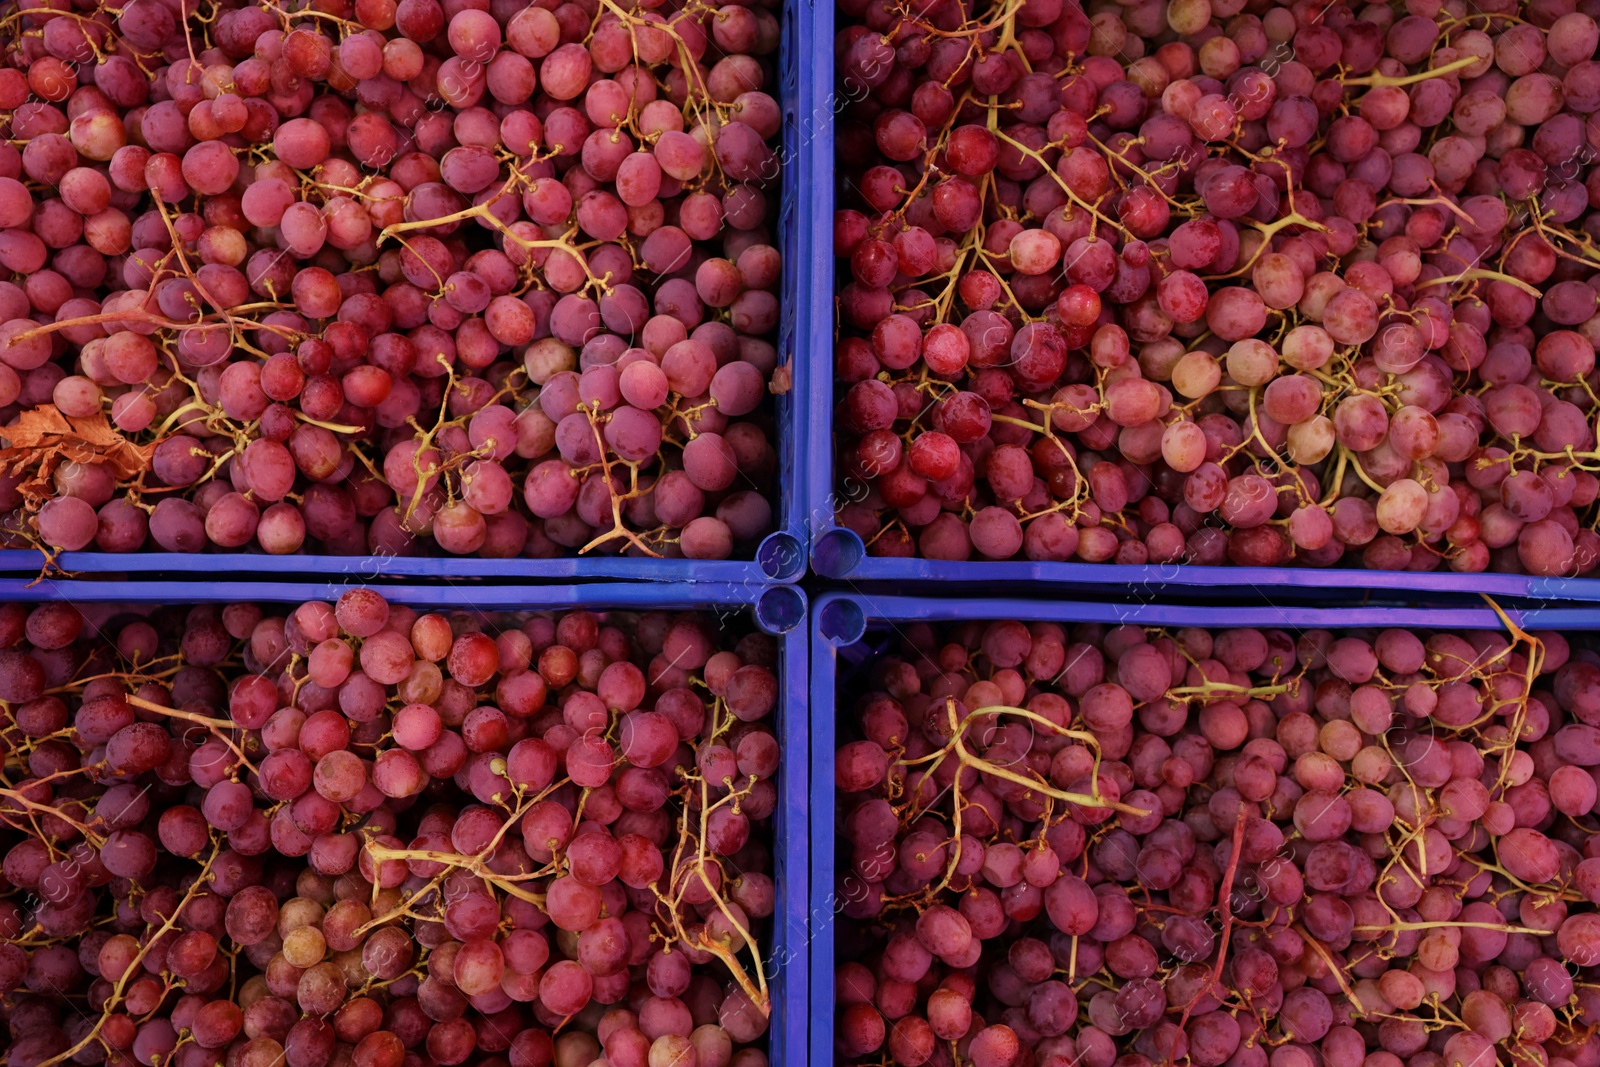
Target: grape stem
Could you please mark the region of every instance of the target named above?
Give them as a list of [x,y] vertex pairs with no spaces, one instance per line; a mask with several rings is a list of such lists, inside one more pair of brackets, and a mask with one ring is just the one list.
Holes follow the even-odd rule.
[[1247,818],[1246,805],[1241,804],[1237,810],[1235,826],[1232,832],[1230,858],[1217,894],[1218,908],[1221,913],[1221,927],[1218,942],[1217,956],[1208,981],[1199,988],[1184,1007],[1178,1026],[1182,1030],[1195,1007],[1209,990],[1220,984],[1224,968],[1234,921],[1231,902],[1231,893],[1240,862]]
[[1514,276],[1500,272],[1478,268],[1473,268],[1452,276],[1444,276],[1417,283],[1417,288],[1436,285],[1485,280],[1499,281],[1512,286],[1536,298],[1541,298],[1543,294],[1538,288]]
[[1302,938],[1304,942],[1313,948],[1336,980],[1358,1017],[1365,1017],[1367,1013],[1343,973],[1344,967],[1334,959],[1329,950],[1300,925],[1296,924],[1292,927]]
[[[473,857],[433,850],[395,849],[374,841],[366,841],[363,846],[376,864],[393,860],[419,859],[451,867],[461,868],[512,895],[543,909],[544,898],[506,882],[501,876],[484,874],[483,866],[499,846],[505,835],[527,809],[570,781],[563,777],[532,797],[521,797],[517,806],[484,848]],[[374,917],[355,931],[357,936],[411,913],[411,908],[429,894],[437,890],[447,875],[443,872],[387,913]],[[529,877],[535,877],[551,873],[558,868],[553,861]],[[374,881],[374,902],[382,884],[380,879]]]
[[259,777],[259,769],[255,767],[232,737],[231,733],[238,728],[238,724],[230,721],[211,718],[196,713],[157,704],[133,694],[122,697],[127,703],[142,710],[194,723],[205,727],[227,746],[249,771]]
[[[26,794],[16,789],[0,787],[0,797],[4,797],[32,812],[44,813],[58,818],[79,832],[85,839],[98,848],[102,844],[104,839],[92,831],[88,826],[56,807],[30,799]],[[46,835],[38,832],[39,828],[35,825],[36,834],[41,841],[46,840]]]
[[[714,956],[724,964],[743,993],[764,1016],[771,1016],[771,1003],[765,969],[748,926],[734,914],[707,874],[708,869],[722,870],[721,862],[707,853],[709,818],[714,809],[730,804],[737,813],[740,800],[748,795],[755,782],[753,775],[747,785],[713,801],[710,795],[710,785],[698,771],[679,769],[685,780],[679,795],[684,801],[678,823],[678,840],[671,859],[668,881],[670,897],[655,882],[649,887],[663,907],[671,928],[658,932],[670,942],[674,940]],[[688,890],[698,882],[723,918],[749,950],[755,965],[754,981],[738,958],[738,947],[712,937],[703,925],[692,935],[683,923],[683,907]],[[732,726],[732,712],[719,725],[717,709],[726,707],[719,697],[711,708],[713,740]],[[691,794],[698,786],[699,804],[691,803]],[[692,846],[693,856],[685,855]]]
[[[639,477],[638,464],[617,460],[629,469],[630,485],[627,493],[619,494],[613,480],[613,467],[601,429],[601,422],[609,420],[609,414],[602,420],[598,403],[582,409],[591,429],[600,457],[599,461],[610,501],[612,524],[611,528],[598,534],[578,551],[583,554],[619,538],[624,539],[649,558],[661,558],[662,554],[645,544],[638,533],[628,529],[623,519],[622,510],[625,501],[639,495]],[[571,476],[578,476],[575,470]]]
[[1459,58],[1440,67],[1414,74],[1403,76],[1393,76],[1376,73],[1356,78],[1348,78],[1341,80],[1344,86],[1364,86],[1375,87],[1386,86],[1401,87],[1438,77],[1445,77],[1482,61],[1482,57],[1472,55]]
[[72,1059],[97,1039],[104,1024],[111,1018],[121,1001],[129,981],[145,974],[141,964],[147,954],[158,944],[170,944],[162,938],[175,927],[185,907],[199,892],[207,890],[210,884],[210,870],[222,850],[223,839],[213,835],[211,841],[211,853],[202,864],[200,871],[187,888],[170,915],[165,918],[154,934],[146,938],[126,971],[113,985],[100,1015],[88,1032],[73,1046],[41,1062],[37,1067],[55,1067]]
[[[1005,706],[996,706],[973,712],[964,721],[958,718],[955,700],[947,700],[946,705],[949,726],[952,732],[950,747],[964,765],[1043,794],[1063,802],[1089,808],[1106,808],[1138,817],[1148,816],[1150,812],[1108,798],[1059,790],[1035,778],[1029,778],[974,755],[965,746],[964,735],[965,727],[983,713],[995,714],[1000,713],[1017,715],[1044,725],[1055,732],[1067,736],[1083,737],[1083,734],[1061,727],[1045,718],[1025,709]],[[1095,787],[1098,791],[1098,778]]]

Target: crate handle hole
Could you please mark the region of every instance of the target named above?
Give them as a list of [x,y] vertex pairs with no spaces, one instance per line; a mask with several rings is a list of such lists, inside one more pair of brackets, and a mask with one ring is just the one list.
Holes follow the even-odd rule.
[[866,629],[866,618],[862,607],[854,599],[841,598],[828,601],[820,608],[819,619],[820,633],[837,646],[851,645],[862,639]]
[[865,547],[860,537],[850,530],[840,527],[833,527],[820,535],[816,540],[813,553],[813,565],[820,575],[831,578],[844,578],[854,570],[864,557]]
[[780,581],[793,579],[801,574],[805,566],[805,554],[801,541],[790,533],[778,532],[765,537],[758,548],[757,561],[767,578]]
[[776,635],[787,633],[804,620],[806,613],[805,597],[792,586],[779,586],[767,590],[760,595],[755,606],[755,620],[764,632]]

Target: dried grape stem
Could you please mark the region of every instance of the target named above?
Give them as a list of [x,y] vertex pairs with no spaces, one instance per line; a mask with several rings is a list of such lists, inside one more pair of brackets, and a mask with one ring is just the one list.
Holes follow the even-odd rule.
[[[1105,798],[1059,790],[1038,779],[1031,779],[974,755],[966,748],[963,735],[967,723],[974,719],[978,713],[971,714],[964,721],[957,718],[954,699],[945,703],[952,735],[947,750],[953,750],[963,764],[1063,802],[1089,808],[1107,808],[1126,814],[1142,817],[1149,815],[1148,811]],[[994,708],[985,710],[1019,714],[1045,724],[1065,734],[1066,730],[1031,712],[1017,708]]]
[[[763,1015],[770,1017],[772,1007],[764,968],[756,943],[747,926],[735,916],[704,872],[710,867],[722,870],[720,861],[708,856],[706,842],[710,812],[724,803],[736,804],[750,789],[733,790],[713,803],[709,795],[709,783],[696,772],[685,773],[684,804],[679,818],[678,839],[667,874],[672,896],[665,895],[656,882],[649,887],[663,907],[671,925],[670,938],[709,954],[722,962],[745,995]],[[753,982],[733,947],[710,936],[703,925],[693,937],[684,925],[682,915],[686,892],[695,880],[699,881],[723,917],[747,945],[755,965],[756,978]],[[688,801],[687,791],[697,786],[700,793],[699,814]],[[720,697],[712,707],[713,737],[721,732],[716,726],[716,710],[722,703]],[[695,851],[691,858],[684,855],[691,842]],[[691,819],[698,828],[698,833],[691,825]]]
[[247,769],[259,777],[259,770],[249,759],[231,735],[232,731],[239,730],[238,724],[230,721],[211,718],[190,712],[157,704],[129,693],[123,699],[129,704],[139,709],[204,726],[228,747]]
[[1181,1030],[1186,1024],[1194,1008],[1208,991],[1220,983],[1225,964],[1234,921],[1231,904],[1231,891],[1240,862],[1247,816],[1246,807],[1241,804],[1237,812],[1235,826],[1232,833],[1230,858],[1217,895],[1218,907],[1221,914],[1221,927],[1218,940],[1217,957],[1208,980],[1185,1005],[1178,1025]]
[[1447,76],[1484,60],[1480,56],[1472,55],[1462,57],[1440,67],[1414,74],[1403,76],[1391,76],[1378,73],[1356,78],[1341,79],[1344,86],[1388,86],[1401,87],[1434,78]]
[[174,928],[185,907],[195,896],[197,891],[209,885],[210,870],[222,849],[222,838],[213,837],[211,841],[211,853],[203,863],[200,871],[159,929],[146,940],[124,974],[113,985],[101,1014],[89,1031],[75,1045],[43,1061],[37,1067],[55,1067],[72,1059],[98,1038],[101,1028],[111,1017],[123,997],[125,988],[131,979],[144,976],[145,972],[140,965],[145,957],[161,938]]

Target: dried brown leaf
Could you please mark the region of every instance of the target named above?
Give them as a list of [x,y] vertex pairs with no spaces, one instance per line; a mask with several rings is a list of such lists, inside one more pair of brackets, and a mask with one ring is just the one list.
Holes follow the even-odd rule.
[[74,418],[63,415],[54,405],[44,405],[23,412],[15,423],[0,430],[0,435],[11,444],[0,451],[0,468],[9,473],[29,476],[17,487],[32,511],[56,496],[52,480],[55,470],[65,461],[108,468],[118,482],[132,478],[148,468],[153,445],[139,445],[124,438],[108,421],[102,412],[87,418]]
[[793,370],[789,364],[781,364],[774,369],[769,386],[769,393],[776,395],[788,394],[793,387]]

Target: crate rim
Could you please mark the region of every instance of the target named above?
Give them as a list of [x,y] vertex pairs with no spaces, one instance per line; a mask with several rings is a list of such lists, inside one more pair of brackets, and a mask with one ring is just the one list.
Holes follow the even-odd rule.
[[891,581],[914,584],[1032,583],[1075,589],[1128,586],[1177,592],[1193,588],[1264,589],[1292,595],[1295,590],[1393,591],[1453,595],[1481,594],[1600,602],[1600,578],[1550,577],[1502,572],[1389,571],[1348,568],[1237,567],[1178,564],[1141,565],[1031,561],[950,561],[921,558],[884,558],[867,556],[863,541],[852,531],[832,524],[812,530],[811,567],[822,578],[855,582]]
[[60,579],[0,578],[0,602],[82,601],[88,603],[209,603],[243,601],[297,602],[333,600],[348,589],[371,588],[393,602],[414,606],[490,611],[600,609],[623,610],[708,610],[720,607],[749,608],[759,629],[777,637],[804,630],[810,604],[804,590],[797,585],[762,583],[645,583],[601,582],[565,585],[505,585],[413,584],[367,585],[360,583],[268,582],[260,583],[221,581],[187,583],[176,587],[170,582],[139,580],[95,581]]
[[[812,634],[818,646],[844,647],[859,640],[869,622],[903,622],[1014,618],[1026,621],[1079,622],[1213,628],[1228,625],[1297,629],[1345,629],[1383,626],[1504,630],[1504,624],[1492,606],[1425,606],[1371,605],[1356,607],[1325,607],[1299,604],[1218,606],[1168,603],[1106,603],[1077,600],[1040,600],[1014,596],[943,598],[903,594],[881,595],[854,590],[826,592],[812,602]],[[1501,608],[1510,619],[1526,629],[1559,629],[1588,626],[1600,629],[1600,606],[1574,605]]]
[[[760,541],[753,558],[724,560],[656,559],[614,556],[561,557],[553,559],[383,555],[377,554],[343,556],[314,554],[273,555],[256,552],[173,553],[144,551],[125,553],[83,551],[59,553],[55,565],[65,573],[150,575],[164,573],[269,574],[275,579],[290,580],[321,574],[340,574],[353,581],[404,581],[408,579],[506,579],[533,585],[578,581],[627,581],[665,583],[701,582],[727,584],[753,583],[794,584],[805,574],[807,560],[804,531],[792,523]],[[0,549],[0,574],[38,573],[43,561],[40,552],[30,549]]]

